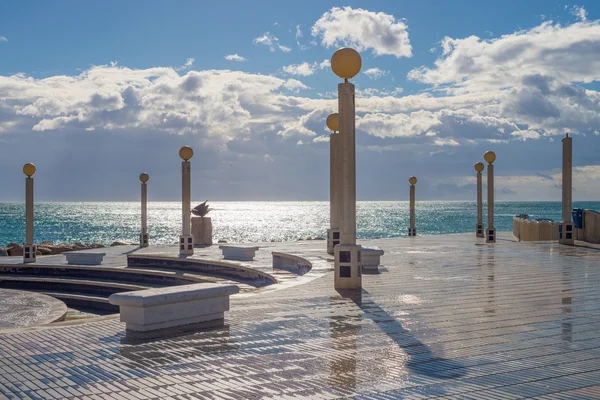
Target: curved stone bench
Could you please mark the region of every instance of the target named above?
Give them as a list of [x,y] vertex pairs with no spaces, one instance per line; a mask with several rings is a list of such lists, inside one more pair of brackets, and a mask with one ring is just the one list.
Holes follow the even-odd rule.
[[365,270],[376,270],[380,264],[380,256],[384,255],[384,251],[377,246],[370,247],[361,247],[361,258],[362,268]]
[[281,269],[303,275],[310,271],[312,267],[312,263],[307,260],[299,255],[287,253],[277,252],[272,252],[273,262],[272,260],[273,268],[277,269]]
[[228,260],[247,261],[253,261],[255,254],[260,248],[256,246],[232,245],[222,245],[218,247],[221,249],[224,259]]
[[229,311],[229,296],[239,292],[239,287],[235,285],[223,285],[208,283],[196,284],[112,294],[109,298],[109,302],[120,307],[120,321],[126,323],[126,330],[143,332],[178,326],[223,319],[225,311]]

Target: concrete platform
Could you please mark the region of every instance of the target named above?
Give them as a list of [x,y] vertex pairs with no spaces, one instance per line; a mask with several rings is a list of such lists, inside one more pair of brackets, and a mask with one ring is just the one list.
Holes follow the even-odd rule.
[[[527,398],[584,399],[600,397],[600,251],[594,248],[561,246],[556,243],[516,243],[510,235],[501,234],[497,243],[490,246],[470,234],[358,241],[385,250],[378,273],[364,275],[362,291],[334,291],[332,272],[311,279],[277,290],[260,289],[251,295],[234,295],[224,325],[189,331],[174,328],[157,337],[127,335],[124,324],[114,319],[61,327],[27,329],[3,335],[0,341],[0,393],[10,398],[148,398],[181,399],[199,398],[224,399],[266,398],[277,399],[307,398],[406,399],[510,399]],[[299,243],[280,245],[288,251],[315,260],[329,260],[324,243]]]

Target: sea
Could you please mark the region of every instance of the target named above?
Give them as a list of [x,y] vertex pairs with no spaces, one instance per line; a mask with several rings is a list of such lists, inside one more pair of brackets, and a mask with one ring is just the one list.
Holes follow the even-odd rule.
[[[214,241],[247,242],[294,241],[321,238],[325,238],[329,223],[329,203],[325,201],[300,202],[254,201],[235,202],[215,201],[209,203],[211,210],[208,216],[212,218]],[[35,242],[48,241],[55,243],[78,242],[108,245],[115,241],[134,243],[139,242],[140,224],[140,202],[37,202],[35,206]],[[476,223],[476,203],[463,201],[416,201],[416,225],[418,235],[436,235],[474,232]],[[409,203],[405,201],[358,201],[357,206],[357,238],[383,238],[407,236],[409,221]],[[150,242],[157,244],[177,244],[181,229],[181,204],[177,202],[148,202],[148,229]],[[519,214],[528,214],[531,219],[548,218],[558,222],[561,218],[561,202],[514,202],[498,201],[495,206],[495,226],[498,231],[512,231],[512,217]],[[25,236],[25,203],[0,203],[0,247],[12,242],[23,243]],[[600,210],[600,202],[573,202],[573,208]],[[486,208],[484,202],[484,225],[486,220]],[[201,203],[192,201],[192,206]]]

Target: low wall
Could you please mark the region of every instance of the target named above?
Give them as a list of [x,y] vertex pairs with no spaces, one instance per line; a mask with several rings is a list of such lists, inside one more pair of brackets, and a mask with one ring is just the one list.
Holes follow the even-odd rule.
[[547,241],[558,240],[558,224],[556,224],[550,220],[530,220],[526,218],[513,217],[513,235],[521,241]]
[[600,213],[592,210],[584,210],[583,219],[582,239],[587,242],[596,243],[600,243]]
[[299,255],[286,253],[276,252],[272,252],[273,261],[272,261],[274,269],[282,269],[299,275],[303,275],[309,272],[312,267],[312,263]]

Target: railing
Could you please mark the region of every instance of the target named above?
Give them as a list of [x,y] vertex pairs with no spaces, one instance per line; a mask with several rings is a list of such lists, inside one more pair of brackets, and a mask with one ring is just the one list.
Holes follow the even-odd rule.
[[584,210],[583,215],[583,229],[579,230],[580,232],[582,231],[583,240],[587,242],[594,243],[600,243],[600,213],[596,211],[590,210]]
[[541,219],[529,220],[529,217],[526,213],[513,217],[513,234],[519,241],[547,241],[558,240],[558,225],[553,223],[555,222],[550,219]]

